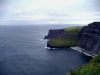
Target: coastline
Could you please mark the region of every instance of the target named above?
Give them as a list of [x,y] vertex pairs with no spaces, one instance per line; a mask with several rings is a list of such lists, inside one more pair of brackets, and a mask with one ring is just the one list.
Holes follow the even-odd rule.
[[[78,46],[73,46],[75,47],[63,47],[66,48],[70,48],[79,52],[84,54],[88,56],[90,56],[94,58],[94,57],[99,55],[96,55],[98,54],[92,53]],[[49,47],[46,46],[45,48],[49,50],[52,49],[59,49],[59,47],[51,47],[53,48]]]
[[80,52],[88,56],[94,57],[98,55],[94,53],[92,53],[89,51],[82,48],[78,46],[73,46],[75,47],[69,47],[72,49]]

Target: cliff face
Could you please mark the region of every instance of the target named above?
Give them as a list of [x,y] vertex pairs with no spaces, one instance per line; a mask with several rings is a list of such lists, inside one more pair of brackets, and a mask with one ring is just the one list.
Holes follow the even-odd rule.
[[83,27],[80,41],[78,42],[78,46],[85,49],[86,51],[87,49],[87,53],[88,52],[91,54],[98,54],[98,53],[100,50],[100,22],[94,22],[92,23],[87,26]]
[[44,39],[49,39],[55,37],[57,37],[63,34],[64,30],[65,29],[50,29],[47,36],[46,35]]

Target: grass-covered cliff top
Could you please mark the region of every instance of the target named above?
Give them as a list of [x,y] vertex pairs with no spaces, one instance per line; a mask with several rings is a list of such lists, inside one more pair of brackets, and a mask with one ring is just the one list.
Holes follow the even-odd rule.
[[79,41],[80,37],[79,39],[79,33],[81,30],[83,26],[77,26],[75,27],[66,28],[65,27],[64,32],[61,36],[50,39],[49,44],[52,46],[60,47],[61,46],[67,46],[65,47],[70,46],[76,46],[78,41]]
[[83,27],[84,26],[75,26],[77,27],[73,27],[65,28],[65,33],[74,33],[78,34],[81,30]]
[[71,71],[71,73],[66,75],[100,75],[100,54],[99,52],[98,56],[97,56],[91,60],[88,64],[84,65],[81,67],[75,70]]

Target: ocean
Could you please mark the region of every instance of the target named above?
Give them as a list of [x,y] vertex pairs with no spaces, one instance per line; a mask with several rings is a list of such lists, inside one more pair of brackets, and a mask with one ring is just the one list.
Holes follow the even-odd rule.
[[17,25],[15,26],[0,26],[0,75],[65,75],[70,72],[71,69],[75,69],[87,63],[91,58],[91,57],[84,55],[84,54],[77,51],[73,50],[69,48],[59,49],[49,49],[49,50],[46,48],[47,40],[43,40],[44,36],[48,34],[49,29],[57,29],[70,27],[67,25],[35,25],[23,26]]

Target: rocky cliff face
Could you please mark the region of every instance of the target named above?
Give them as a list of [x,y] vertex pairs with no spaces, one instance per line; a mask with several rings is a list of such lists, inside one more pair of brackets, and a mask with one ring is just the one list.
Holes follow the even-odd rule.
[[94,22],[92,23],[87,26],[83,27],[80,41],[78,42],[78,46],[85,49],[86,51],[87,52],[91,54],[94,54],[95,55],[96,53],[97,55],[100,50],[100,22]]
[[49,39],[55,37],[57,37],[63,34],[64,30],[65,29],[50,29],[47,36],[46,35],[44,39]]

